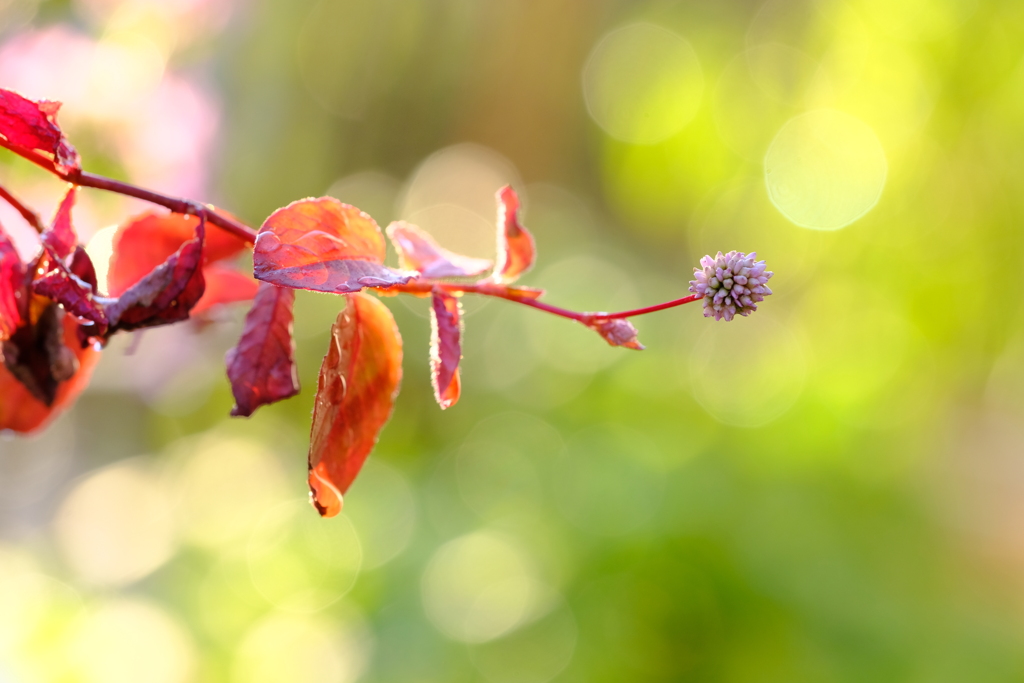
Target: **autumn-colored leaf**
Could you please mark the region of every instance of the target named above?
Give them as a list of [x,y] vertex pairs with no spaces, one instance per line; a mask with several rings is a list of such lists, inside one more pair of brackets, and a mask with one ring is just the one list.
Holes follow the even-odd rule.
[[[0,363],[0,429],[26,433],[38,430],[74,401],[87,384],[100,353],[91,346],[84,347],[78,343],[78,324],[72,316],[62,314],[56,304],[49,304],[37,321],[36,329],[32,330],[27,326],[22,327],[24,339],[5,341],[4,363]],[[15,375],[30,376],[37,392],[52,399],[48,402],[41,399]],[[31,339],[27,351],[17,345],[8,356],[7,344],[24,343]],[[45,329],[41,334],[38,328],[41,320]],[[12,363],[16,369],[13,373],[9,368]],[[24,367],[19,364],[26,360]]]
[[254,248],[254,273],[256,278],[280,286],[335,293],[351,293],[366,287],[387,287],[408,282],[414,275],[393,270],[383,265],[386,247],[383,235],[373,218],[354,207],[331,197],[300,199],[271,214],[260,228]]
[[72,256],[68,267],[71,273],[89,285],[94,294],[98,293],[97,276],[93,262],[84,247],[77,245]]
[[338,316],[332,328],[330,346],[322,364],[314,407],[309,456],[309,482],[313,503],[322,516],[331,517],[340,513],[343,501],[342,496],[355,478],[377,440],[380,431],[389,418],[401,379],[402,343],[392,315],[385,305],[375,298],[362,293],[346,295],[346,307]]
[[386,231],[399,256],[402,268],[419,272],[422,277],[431,279],[451,277],[470,277],[482,274],[493,266],[493,262],[486,259],[473,258],[453,253],[439,246],[433,238],[417,226],[403,221],[397,221],[390,224]]
[[0,341],[8,339],[22,322],[22,317],[24,290],[25,270],[15,246],[8,236],[0,228]]
[[61,173],[69,173],[80,170],[81,164],[78,153],[66,139],[56,122],[56,115],[61,106],[59,102],[44,101],[34,102],[12,91],[0,89],[0,144],[20,154],[41,156],[52,162],[56,170]]
[[458,401],[460,393],[460,382],[459,363],[461,359],[461,306],[459,300],[439,289],[435,289],[432,299],[431,316],[431,338],[430,355],[431,377],[435,398],[442,409],[447,409]]
[[620,319],[604,319],[584,323],[589,327],[597,332],[612,346],[621,346],[636,350],[641,350],[645,348],[637,339],[637,330],[628,320]]
[[[115,234],[107,279],[108,294],[117,297],[163,263],[187,241],[193,239],[199,220],[198,216],[149,211],[133,217],[120,226]],[[210,264],[235,256],[247,247],[246,243],[234,235],[219,229],[210,229],[203,246],[203,264]]]
[[497,192],[498,210],[497,257],[495,269],[490,279],[500,283],[508,283],[513,281],[532,267],[535,256],[535,247],[533,237],[519,222],[518,215],[520,203],[517,195],[511,186],[505,186]]
[[227,370],[236,404],[231,412],[232,416],[249,416],[259,407],[293,396],[300,390],[294,358],[295,346],[292,334],[294,290],[261,282],[252,307],[246,317],[244,329],[237,346],[228,351],[226,358]]
[[41,236],[42,243],[46,246],[58,257],[62,259],[66,258],[73,253],[79,242],[71,220],[71,214],[77,195],[77,186],[70,185],[56,211],[50,226]]
[[144,277],[126,290],[105,308],[111,331],[136,329],[172,323],[187,319],[191,310],[203,295],[205,284],[202,266],[205,219],[200,219],[196,224],[194,236]]
[[250,275],[228,267],[217,265],[211,265],[204,268],[205,290],[201,298],[191,311],[191,316],[198,316],[219,305],[248,301],[254,298],[261,284]]
[[89,321],[83,327],[89,337],[97,337],[105,334],[107,327],[107,317],[101,305],[93,299],[93,289],[90,284],[80,279],[67,269],[55,256],[39,260],[49,265],[49,270],[36,278],[31,284],[34,292],[62,305],[66,311],[84,321]]

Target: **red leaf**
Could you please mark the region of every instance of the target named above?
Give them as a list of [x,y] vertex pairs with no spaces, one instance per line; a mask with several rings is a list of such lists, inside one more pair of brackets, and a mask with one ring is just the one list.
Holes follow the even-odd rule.
[[15,248],[13,243],[6,234],[0,228],[0,341],[8,339],[22,322],[23,318],[22,312],[25,305],[25,269]]
[[519,198],[511,186],[506,186],[497,192],[498,210],[498,219],[497,262],[495,270],[490,279],[502,283],[512,282],[532,267],[535,256],[535,249],[533,237],[518,221]]
[[78,153],[66,139],[56,123],[56,115],[60,106],[59,102],[42,101],[34,102],[8,90],[0,89],[0,140],[4,146],[18,153],[30,155],[41,153],[48,159],[52,161],[57,171],[65,174],[80,170],[81,164]]
[[48,247],[58,258],[64,259],[73,253],[78,245],[78,239],[71,220],[71,212],[74,206],[77,194],[77,186],[71,185],[68,189],[57,209],[50,227],[42,234],[41,239],[44,245]]
[[206,312],[215,306],[252,300],[256,296],[260,283],[250,275],[227,267],[216,265],[204,267],[205,290],[201,298],[191,311],[191,316],[196,316]]
[[387,233],[399,255],[402,268],[417,271],[425,278],[470,277],[484,273],[493,266],[493,262],[486,259],[473,258],[453,253],[439,246],[431,236],[416,226],[403,221],[395,221],[388,226]]
[[98,292],[97,279],[95,268],[92,261],[84,247],[77,245],[69,264],[69,270],[78,278],[89,285],[94,294]]
[[[169,213],[157,213],[152,211],[135,216],[118,228],[113,241],[113,249],[108,274],[108,293],[112,296],[119,296],[164,262],[194,236],[199,222],[197,216]],[[238,237],[219,229],[209,231],[203,247],[203,263],[212,263],[237,255],[248,245]]]
[[314,407],[309,456],[309,482],[313,504],[323,517],[337,516],[342,507],[342,496],[355,478],[377,440],[380,431],[390,416],[401,378],[402,343],[393,318],[387,307],[377,299],[364,294],[351,294],[346,297],[346,307],[338,316],[332,329],[331,344],[322,364]]
[[[88,383],[93,369],[99,358],[99,352],[90,346],[83,348],[78,342],[77,333],[78,325],[72,316],[61,315],[56,305],[45,308],[34,329],[24,336],[44,341],[43,349],[17,350],[18,357],[14,359],[15,372],[22,376],[31,375],[32,364],[19,365],[18,361],[33,358],[37,369],[42,370],[40,382],[35,376],[31,381],[37,382],[36,390],[50,390],[52,398],[49,404],[39,398],[9,369],[6,348],[11,341],[5,343],[5,363],[0,363],[0,430],[10,430],[22,433],[32,432],[42,427],[65,407],[71,404]],[[43,322],[44,326],[52,322],[49,316],[57,316],[60,324],[55,328],[51,325],[48,333],[39,335],[38,322]],[[24,326],[21,330],[29,330],[29,326]]]
[[458,401],[460,393],[460,382],[459,363],[461,359],[461,306],[458,299],[436,288],[433,294],[431,312],[431,331],[430,362],[432,374],[432,384],[436,400],[442,409],[447,409]]
[[236,404],[231,412],[232,416],[249,416],[259,407],[294,396],[300,390],[294,358],[295,346],[292,334],[294,290],[262,283],[246,319],[242,335],[237,346],[228,351],[226,358],[227,370]]
[[587,326],[596,331],[612,346],[621,346],[636,350],[642,350],[646,348],[637,340],[637,330],[629,321],[622,319],[607,319],[585,323]]
[[106,306],[105,311],[110,324],[110,332],[135,329],[172,323],[187,319],[191,310],[203,295],[205,283],[201,266],[205,233],[205,220],[200,219],[196,224],[195,235],[164,261],[125,291],[114,301]]
[[372,218],[355,207],[342,203],[331,197],[299,200],[271,214],[260,228],[254,250],[254,272],[257,279],[281,286],[333,293],[355,292],[365,287],[387,287],[408,282],[414,275],[393,270],[384,266],[385,242],[379,228]]
[[32,287],[34,292],[60,304],[71,314],[90,323],[82,326],[86,337],[99,337],[106,333],[108,321],[103,309],[93,298],[93,290],[91,286],[74,275],[54,255],[40,260],[48,262],[49,270],[32,281]]

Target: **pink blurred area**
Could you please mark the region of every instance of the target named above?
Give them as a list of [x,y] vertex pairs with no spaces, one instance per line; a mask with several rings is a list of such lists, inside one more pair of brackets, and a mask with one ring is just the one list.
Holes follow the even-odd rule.
[[219,126],[220,112],[217,102],[196,76],[176,73],[165,68],[169,56],[143,33],[123,33],[115,39],[97,40],[67,25],[57,25],[14,35],[0,47],[0,84],[32,98],[58,100],[64,103],[59,119],[71,138],[110,154],[132,182],[175,195],[202,197],[206,194],[210,153]]

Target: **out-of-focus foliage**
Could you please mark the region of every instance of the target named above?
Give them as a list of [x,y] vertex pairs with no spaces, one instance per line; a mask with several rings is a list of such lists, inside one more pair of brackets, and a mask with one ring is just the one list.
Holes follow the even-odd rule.
[[[1016,292],[1024,225],[1024,6],[1013,0],[793,0],[693,2],[558,0],[0,0],[0,86],[65,102],[60,121],[94,170],[227,207],[254,225],[293,199],[328,192],[386,224],[397,218],[419,225],[452,251],[493,259],[493,192],[508,182],[522,191],[524,221],[537,239],[538,263],[521,284],[545,287],[552,303],[589,310],[622,310],[682,295],[701,254],[755,249],[775,273],[772,296],[751,318],[715,324],[693,306],[636,320],[647,351],[614,350],[586,328],[507,304],[463,299],[466,330],[459,405],[441,413],[430,390],[428,299],[386,298],[406,340],[405,385],[391,422],[336,519],[322,521],[304,500],[311,396],[341,298],[301,291],[294,311],[302,395],[235,421],[222,356],[237,340],[244,312],[222,312],[223,322],[150,331],[112,343],[78,405],[37,438],[0,441],[0,679],[21,682],[489,681],[1016,681],[1024,677],[1024,320]],[[142,207],[120,198],[82,191],[75,223],[102,272],[117,218]],[[4,153],[0,178],[48,217],[60,192],[45,174]],[[4,205],[0,220],[24,249],[28,228]]]

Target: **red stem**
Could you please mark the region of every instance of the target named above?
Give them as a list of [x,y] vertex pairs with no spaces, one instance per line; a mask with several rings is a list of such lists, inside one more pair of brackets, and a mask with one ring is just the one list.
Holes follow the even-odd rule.
[[[166,195],[102,176],[82,171],[61,173],[51,160],[33,151],[14,149],[0,139],[0,145],[69,182],[85,187],[104,190],[144,200],[164,207],[176,213],[197,215],[204,212],[208,221],[247,242],[254,243],[257,235],[256,231],[231,217],[219,213],[211,206]],[[697,294],[648,307],[612,313],[598,312],[576,312],[539,301],[537,292],[486,281],[467,284],[440,282],[422,279],[393,287],[389,290],[417,294],[428,294],[436,287],[452,293],[471,293],[504,299],[586,324],[601,320],[619,319],[638,316],[686,304],[701,299]],[[14,206],[41,232],[43,227],[37,215],[0,188],[0,195]]]
[[42,233],[46,229],[37,213],[28,207],[10,193],[4,187],[0,186],[0,197],[18,211],[22,216],[38,233]]

